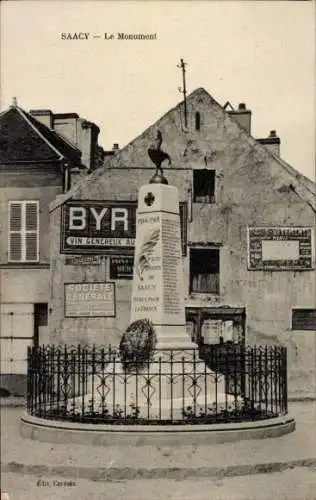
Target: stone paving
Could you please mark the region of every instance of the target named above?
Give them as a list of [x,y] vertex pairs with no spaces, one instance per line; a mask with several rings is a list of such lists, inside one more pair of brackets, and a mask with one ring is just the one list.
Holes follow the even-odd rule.
[[316,500],[316,402],[309,401],[290,403],[290,414],[296,418],[297,430],[288,435],[273,439],[253,440],[209,446],[183,446],[179,448],[154,446],[138,447],[106,447],[75,445],[55,445],[23,439],[19,436],[19,419],[24,409],[20,407],[1,408],[1,434],[2,490],[9,493],[9,500],[53,500],[76,499],[89,500],[118,499],[145,500],[158,499],[205,500],[211,498],[215,500]]
[[2,491],[8,492],[10,497],[5,500],[133,500],[316,500],[316,469],[303,467],[272,474],[258,474],[225,478],[202,478],[178,481],[171,479],[141,479],[132,481],[95,481],[80,479],[71,480],[64,483],[64,478],[16,474],[12,473],[2,474]]
[[256,472],[265,471],[271,463],[275,464],[273,471],[279,471],[289,466],[312,465],[316,459],[316,402],[291,403],[290,414],[295,416],[297,427],[295,432],[278,438],[270,439],[242,441],[233,444],[227,443],[219,445],[205,446],[186,445],[181,447],[149,446],[134,448],[124,446],[101,447],[95,446],[51,444],[22,439],[19,434],[19,419],[24,410],[15,407],[1,409],[2,445],[2,464],[8,472],[27,471],[35,470],[72,476],[80,469],[82,477],[99,477],[98,470],[103,469],[102,474],[108,477],[110,471],[116,478],[123,475],[117,471],[123,471],[130,477],[164,477],[168,469],[172,477],[183,477],[184,472],[203,476],[216,475],[233,475],[240,470],[242,474],[247,473],[252,469]]

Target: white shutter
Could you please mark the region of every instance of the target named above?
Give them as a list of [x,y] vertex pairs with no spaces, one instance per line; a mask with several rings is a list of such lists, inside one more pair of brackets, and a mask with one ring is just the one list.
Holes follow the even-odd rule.
[[9,205],[9,261],[18,262],[22,261],[22,211],[23,205],[19,202],[10,202]]
[[10,231],[21,231],[22,227],[22,207],[21,203],[11,203],[10,206]]
[[28,261],[36,261],[38,260],[37,256],[38,250],[38,238],[36,233],[30,233],[25,235],[25,260]]
[[25,202],[25,227],[26,231],[37,231],[38,227],[38,203],[36,202]]
[[37,201],[16,201],[12,202],[9,202],[9,261],[14,262],[37,262],[39,259],[39,206]]
[[22,240],[21,233],[11,233],[10,236],[9,260],[12,261],[20,262],[22,259]]
[[25,229],[26,233],[25,238],[25,261],[37,261],[38,259],[39,231],[38,202],[26,202],[25,207]]

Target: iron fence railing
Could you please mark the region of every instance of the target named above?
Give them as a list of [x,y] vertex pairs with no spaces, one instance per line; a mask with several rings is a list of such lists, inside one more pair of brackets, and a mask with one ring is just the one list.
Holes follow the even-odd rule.
[[28,348],[28,385],[27,408],[29,414],[43,418],[78,422],[128,424],[195,424],[237,422],[272,418],[287,413],[287,385],[286,348],[279,346],[247,346],[222,344],[209,350],[181,350],[155,351],[153,359],[145,365],[131,369],[122,366],[117,350],[110,347],[84,346],[45,346]]

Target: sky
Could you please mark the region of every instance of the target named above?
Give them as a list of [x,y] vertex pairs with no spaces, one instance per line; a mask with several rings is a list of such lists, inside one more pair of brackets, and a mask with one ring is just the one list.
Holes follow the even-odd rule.
[[[276,130],[281,140],[281,157],[302,173],[315,181],[315,1],[201,1],[197,0],[155,1],[55,1],[1,1],[1,76],[0,99],[1,111],[11,104],[13,96],[17,97],[18,105],[24,109],[51,109],[54,113],[74,112],[98,125],[100,129],[99,143],[108,150],[117,142],[122,148],[183,99],[178,89],[182,84],[182,74],[178,66],[181,57],[187,62],[187,93],[203,86],[222,106],[227,100],[235,107],[243,101],[252,112],[252,135],[257,138],[268,137],[270,130]],[[104,33],[156,33],[156,40],[104,40]],[[61,33],[90,32],[88,40],[62,40]]]

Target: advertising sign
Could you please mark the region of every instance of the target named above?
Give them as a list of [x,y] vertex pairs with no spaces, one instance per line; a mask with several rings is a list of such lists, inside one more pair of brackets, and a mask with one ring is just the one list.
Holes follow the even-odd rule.
[[[70,200],[62,206],[61,231],[61,253],[68,254],[91,254],[116,255],[133,255],[134,251],[136,231],[136,216],[137,202],[120,201],[106,201]],[[187,235],[187,204],[182,202],[180,206],[181,238],[183,255],[186,255]]]
[[95,282],[86,282],[84,283],[68,283],[64,285],[65,289],[65,317],[115,317],[115,283]]
[[248,227],[248,266],[249,270],[272,270],[276,271],[285,270],[307,270],[312,269],[312,229],[304,227]]
[[65,264],[68,265],[101,265],[105,258],[101,255],[75,255],[73,256],[67,256],[65,260]]
[[121,257],[110,257],[110,279],[133,279],[133,271],[134,257],[127,257],[123,256]]

